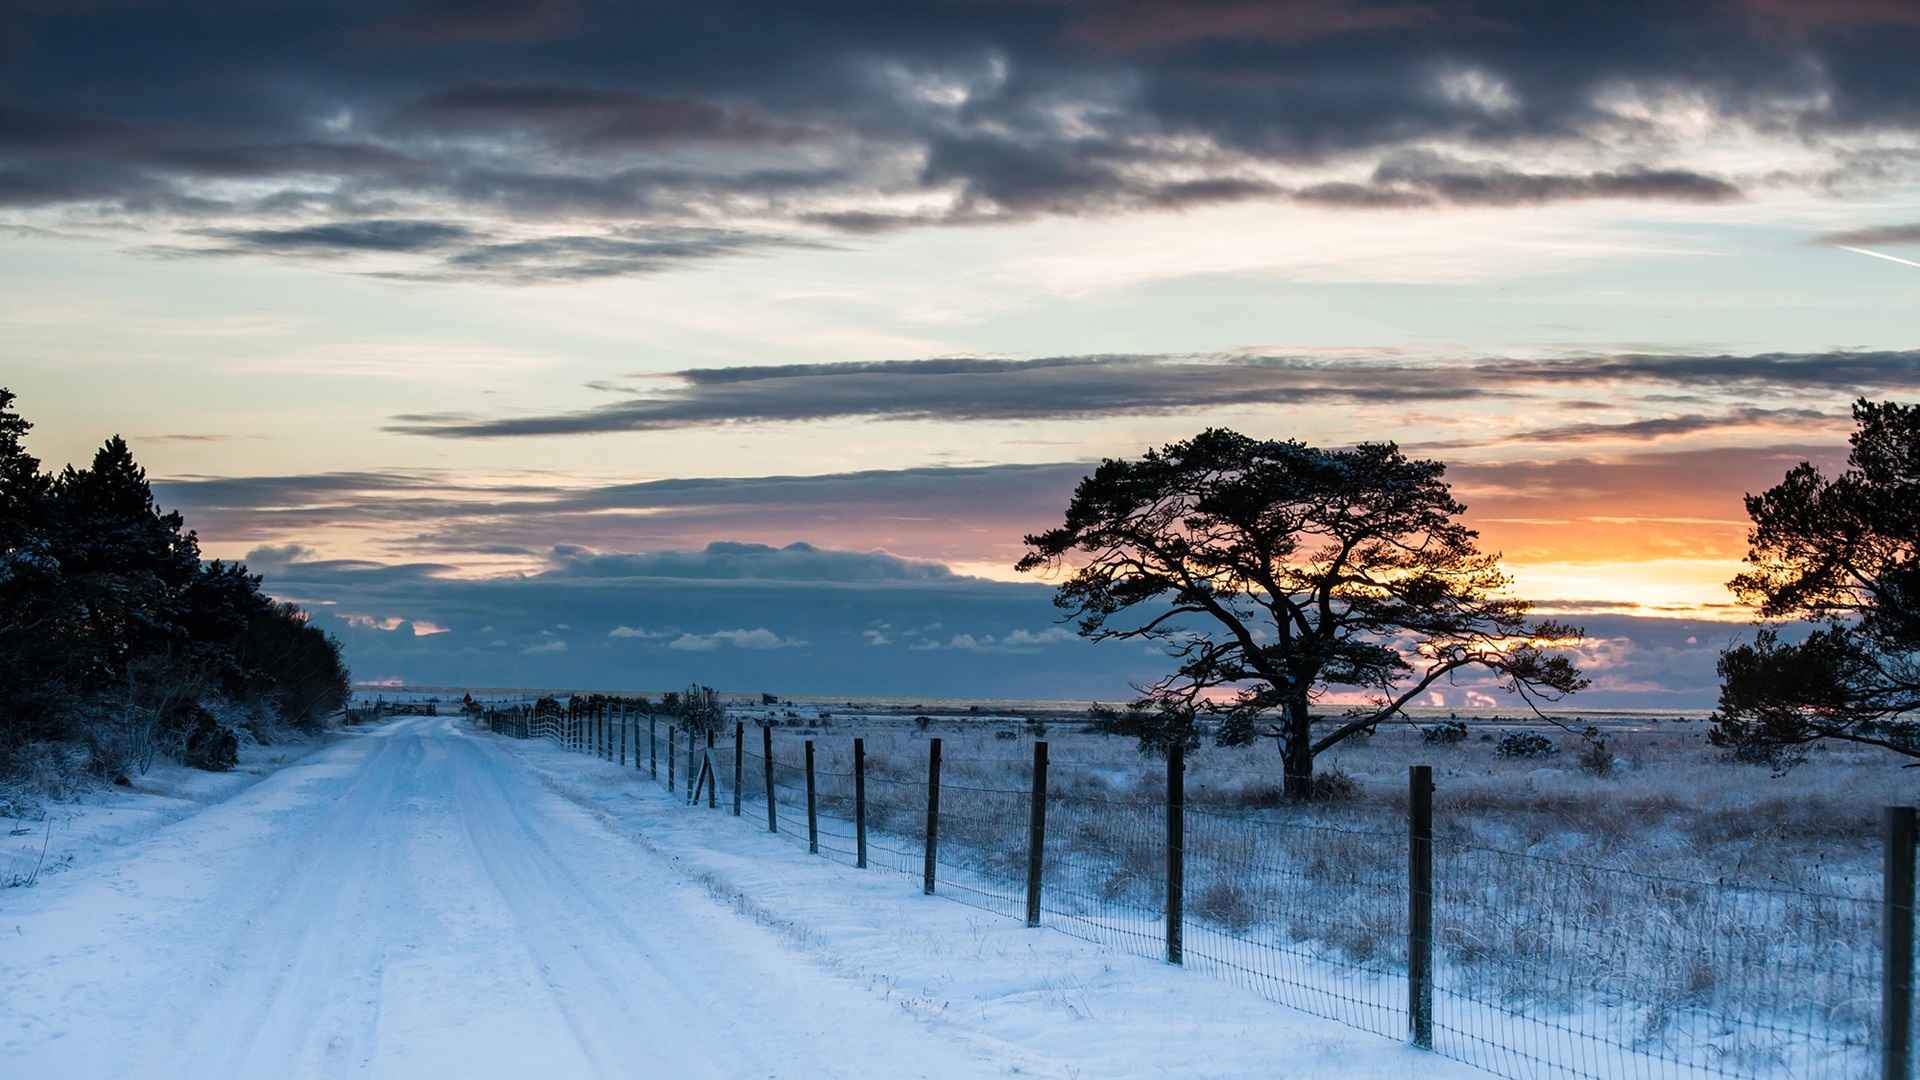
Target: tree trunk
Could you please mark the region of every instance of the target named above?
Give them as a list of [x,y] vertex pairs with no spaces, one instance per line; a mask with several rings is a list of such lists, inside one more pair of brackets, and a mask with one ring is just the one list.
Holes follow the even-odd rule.
[[1308,704],[1304,699],[1288,702],[1280,745],[1284,771],[1283,794],[1290,801],[1307,801],[1313,796],[1313,756],[1311,745]]

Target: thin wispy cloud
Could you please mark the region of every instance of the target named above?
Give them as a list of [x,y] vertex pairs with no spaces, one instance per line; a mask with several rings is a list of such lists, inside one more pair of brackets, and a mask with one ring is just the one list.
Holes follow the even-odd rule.
[[[677,385],[642,379],[627,398],[571,412],[491,417],[411,413],[394,417],[387,431],[440,438],[479,439],[667,430],[733,423],[772,423],[868,416],[893,420],[1076,419],[1171,413],[1265,405],[1362,404],[1410,406],[1520,398],[1554,387],[1587,384],[1656,387],[1739,387],[1762,394],[1920,387],[1920,350],[1748,355],[1616,355],[1530,360],[1494,359],[1467,363],[1343,362],[1292,356],[1186,355],[1048,357],[1025,360],[950,358],[879,363],[811,364],[687,370],[674,374]],[[1664,423],[1647,419],[1648,432]]]

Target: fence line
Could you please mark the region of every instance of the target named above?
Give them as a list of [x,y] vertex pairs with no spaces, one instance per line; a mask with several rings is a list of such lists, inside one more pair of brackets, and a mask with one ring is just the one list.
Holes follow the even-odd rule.
[[[827,859],[908,876],[929,893],[1126,952],[1183,964],[1298,1010],[1419,1046],[1514,1080],[1543,1078],[1856,1076],[1911,1077],[1915,812],[1891,808],[1886,835],[1886,889],[1881,899],[1689,880],[1465,844],[1433,812],[1431,770],[1411,769],[1406,832],[1295,823],[1268,812],[1227,813],[1185,803],[1177,753],[1166,770],[1166,796],[1096,797],[1036,741],[1032,761],[945,758],[945,765],[991,766],[1007,775],[1005,786],[942,775],[940,740],[929,738],[925,776],[878,775],[859,738],[778,747],[771,726],[752,738],[737,724],[726,742],[684,730],[691,769],[713,762],[703,803],[726,807]],[[595,744],[579,734],[586,711],[569,708],[488,710],[482,719],[494,731],[583,750]],[[637,769],[641,715],[614,705],[617,722],[632,727]]]

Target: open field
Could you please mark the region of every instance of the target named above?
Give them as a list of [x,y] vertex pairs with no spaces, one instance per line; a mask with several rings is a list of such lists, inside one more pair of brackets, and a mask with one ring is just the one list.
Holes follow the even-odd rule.
[[[1280,800],[1277,756],[1270,748],[1202,748],[1188,758],[1184,934],[1187,962],[1292,1006],[1398,1039],[1407,1031],[1407,765],[1426,762],[1435,770],[1436,1046],[1444,1053],[1510,1076],[1852,1075],[1868,1070],[1878,1040],[1880,807],[1911,800],[1912,775],[1875,753],[1824,748],[1787,775],[1727,760],[1695,718],[1587,717],[1605,733],[1618,761],[1604,776],[1578,764],[1579,738],[1538,722],[1486,722],[1457,743],[1430,743],[1415,725],[1392,725],[1322,756],[1318,769],[1352,779],[1341,798],[1295,807]],[[803,740],[814,741],[821,854],[853,861],[852,737],[865,741],[871,864],[918,878],[924,844],[928,740],[943,740],[939,828],[942,893],[1016,919],[1023,915],[1033,740],[1050,743],[1044,886],[1046,922],[1069,933],[1149,956],[1164,952],[1166,820],[1163,762],[1139,755],[1130,739],[1097,734],[1067,708],[913,713],[900,707],[738,704],[729,718],[747,724],[742,800],[764,815],[759,725],[773,724],[779,831],[806,840]],[[1560,752],[1531,760],[1500,757],[1498,738],[1519,729],[1552,737]],[[732,799],[730,731],[719,744],[722,802]]]

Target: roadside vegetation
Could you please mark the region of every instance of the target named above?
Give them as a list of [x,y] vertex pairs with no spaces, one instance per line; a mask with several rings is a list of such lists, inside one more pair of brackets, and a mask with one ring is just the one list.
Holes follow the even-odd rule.
[[197,538],[177,514],[159,509],[144,471],[118,435],[104,442],[87,468],[45,472],[23,444],[32,425],[14,409],[14,394],[0,387],[0,688],[0,801],[28,803],[39,797],[69,797],[93,782],[126,784],[164,758],[215,771],[234,766],[241,740],[272,741],[283,727],[315,731],[347,702],[351,686],[338,641],[310,623],[304,610],[264,594],[260,578],[241,564],[202,560]]

